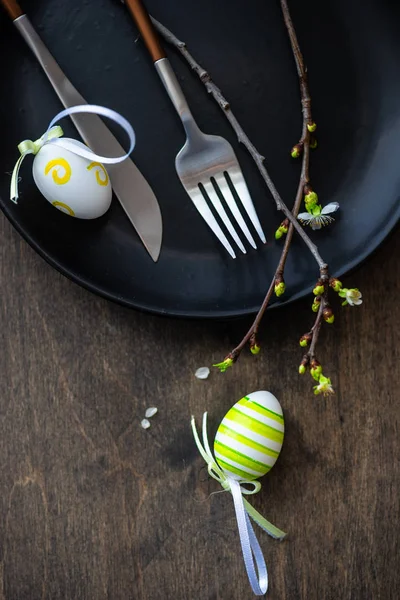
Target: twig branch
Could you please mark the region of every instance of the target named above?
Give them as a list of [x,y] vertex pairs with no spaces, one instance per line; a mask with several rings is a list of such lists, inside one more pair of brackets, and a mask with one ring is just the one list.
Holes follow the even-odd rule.
[[321,256],[316,245],[314,244],[305,231],[283,201],[271,179],[267,170],[264,165],[265,158],[258,152],[245,133],[231,109],[229,102],[224,96],[219,88],[212,80],[208,72],[198,63],[187,49],[185,42],[178,39],[170,30],[153,18],[152,17],[153,24],[164,39],[178,50],[205,86],[207,90],[218,104],[237,135],[238,141],[244,145],[252,157],[258,168],[276,204],[277,208],[283,212],[288,220],[307,246],[317,263],[321,272],[321,277],[327,269],[327,265]]
[[[307,70],[305,65],[289,10],[287,0],[280,0],[284,21],[287,29],[298,74],[301,98],[303,117],[303,125],[302,136],[300,143],[303,148],[303,160],[300,181],[300,187],[309,184],[309,165],[310,143],[310,132],[308,127],[314,124],[311,111],[311,99],[308,84]],[[324,318],[324,310],[328,305],[328,271],[325,272],[326,277],[322,278],[325,288],[315,320],[314,324],[310,332],[312,337],[309,349],[303,358],[309,365],[316,360],[316,356],[315,351]],[[288,237],[291,232],[290,228],[288,232]]]
[[323,311],[325,307],[326,303],[325,296],[322,296],[321,302],[314,324],[311,330],[312,338],[309,349],[306,355],[311,362],[315,357],[315,350],[322,324],[323,320]]
[[[273,278],[262,304],[250,328],[239,344],[230,352],[235,361],[245,346],[252,340],[256,343],[256,337],[258,333],[260,324],[274,292],[275,284],[276,280],[283,280],[283,276],[287,258],[289,252],[294,230],[292,224],[290,224],[284,243],[280,259]],[[295,201],[292,210],[292,214],[296,219],[299,212],[303,197],[303,189],[306,181],[304,174],[308,172],[309,156],[309,145],[307,141],[307,147],[304,149],[301,174]],[[303,133],[304,135],[304,126]]]
[[229,356],[235,361],[236,361],[244,347],[246,346],[248,342],[253,341],[256,345],[256,338],[259,328],[260,323],[269,304],[271,298],[274,292],[275,284],[275,276],[272,280],[269,288],[262,304],[250,328],[242,340],[231,352]]
[[[302,135],[300,141],[303,149],[301,174],[295,204],[292,211],[293,215],[297,218],[304,192],[304,186],[309,183],[310,136],[307,126],[313,123],[311,112],[311,99],[309,91],[307,76],[307,72],[304,61],[298,42],[294,26],[291,18],[286,0],[281,0],[281,7],[285,23],[288,33],[296,65],[299,81],[303,118]],[[293,234],[293,227],[291,222],[285,242],[290,245]],[[283,261],[283,268],[287,258],[282,255]]]
[[[310,142],[310,133],[307,126],[313,123],[311,112],[311,100],[308,85],[306,69],[293,24],[291,20],[286,0],[280,0],[285,23],[291,44],[298,74],[303,117],[302,134],[299,142],[302,147],[302,167],[295,201],[292,210],[292,215],[296,220],[300,209],[304,194],[304,188],[309,182]],[[274,292],[275,282],[282,281],[287,258],[292,240],[294,229],[293,223],[291,222],[287,233],[279,262],[272,280],[263,302],[250,328],[239,344],[231,351],[230,355],[235,361],[249,341],[255,343],[260,324]],[[323,302],[320,303],[322,307],[312,330],[315,334],[312,341],[313,345],[313,352],[317,341],[322,321]],[[324,279],[328,279],[327,265],[320,273]]]

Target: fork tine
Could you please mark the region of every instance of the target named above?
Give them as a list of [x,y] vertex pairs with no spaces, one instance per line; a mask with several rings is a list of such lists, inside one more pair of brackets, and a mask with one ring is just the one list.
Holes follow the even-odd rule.
[[266,239],[259,220],[256,212],[248,189],[243,175],[239,166],[237,168],[228,170],[227,172],[236,191],[246,211],[258,234],[263,243],[266,243]]
[[194,188],[185,188],[195,206],[205,221],[228,252],[232,258],[236,259],[236,255],[232,247],[224,233],[220,227],[209,207],[199,187]]
[[214,176],[215,181],[229,208],[236,220],[240,228],[253,248],[257,250],[257,247],[253,237],[250,232],[247,225],[242,216],[239,210],[235,199],[224,175],[222,173]]
[[212,184],[210,180],[206,182],[202,183],[204,189],[206,193],[224,224],[235,241],[240,250],[246,255],[246,250],[231,222]]

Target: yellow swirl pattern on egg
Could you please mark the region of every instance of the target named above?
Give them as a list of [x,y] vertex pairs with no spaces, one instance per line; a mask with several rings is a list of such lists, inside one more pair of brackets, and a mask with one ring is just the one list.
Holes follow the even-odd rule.
[[[109,177],[107,173],[107,172],[102,164],[98,162],[92,162],[87,168],[89,171],[96,167],[98,167],[99,171],[96,171],[96,177],[97,183],[101,186],[107,186],[109,182]],[[102,179],[102,175],[104,176]]]
[[68,214],[74,217],[75,215],[74,211],[66,204],[59,201],[54,201],[53,200],[52,205],[57,208],[63,212]]
[[[70,180],[72,172],[71,166],[69,164],[64,158],[57,158],[48,162],[45,168],[45,176],[54,168],[52,175],[53,181],[58,185],[64,185]],[[61,167],[64,171],[64,175],[59,175],[59,169],[54,167]]]

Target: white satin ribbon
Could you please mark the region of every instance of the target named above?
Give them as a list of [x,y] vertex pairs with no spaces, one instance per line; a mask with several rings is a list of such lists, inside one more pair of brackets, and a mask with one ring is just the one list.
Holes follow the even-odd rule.
[[[191,420],[193,434],[197,448],[207,464],[209,475],[218,481],[225,490],[231,492],[233,498],[240,539],[244,561],[250,584],[255,595],[262,596],[268,591],[268,575],[266,565],[261,548],[255,534],[249,517],[274,539],[282,539],[287,535],[264,518],[243,496],[257,493],[261,488],[261,483],[257,481],[238,481],[228,475],[220,468],[211,451],[208,440],[207,431],[207,413],[203,413],[202,440],[201,442],[197,431],[194,416]],[[249,490],[240,484],[252,485],[253,489]]]
[[[237,522],[244,561],[250,584],[254,594],[258,596],[262,596],[267,592],[268,586],[268,573],[264,557],[262,551],[251,524],[250,519],[246,512],[244,505],[241,487],[238,481],[228,477],[230,488],[234,503]],[[257,574],[254,563],[256,563],[258,574]]]
[[[130,123],[121,115],[117,112],[111,109],[97,105],[78,105],[63,110],[56,115],[50,123],[46,132],[37,141],[25,140],[18,145],[19,150],[21,155],[16,164],[12,174],[10,190],[10,199],[16,203],[18,199],[18,188],[19,170],[24,159],[28,154],[32,154],[36,155],[45,144],[52,144],[70,151],[77,155],[92,161],[107,164],[116,164],[125,161],[134,149],[136,140],[134,131]],[[77,113],[90,113],[99,115],[111,119],[123,128],[128,135],[130,144],[128,152],[122,156],[118,157],[107,157],[96,154],[88,148],[82,147],[81,143],[70,139],[59,139],[63,134],[61,127],[54,125],[60,120],[65,117]]]

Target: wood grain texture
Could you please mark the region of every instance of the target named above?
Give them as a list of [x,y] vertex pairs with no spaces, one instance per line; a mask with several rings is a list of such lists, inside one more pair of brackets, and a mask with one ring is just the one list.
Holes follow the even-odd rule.
[[[197,381],[194,370],[221,358],[238,340],[246,323],[209,323],[172,321],[133,312],[95,297],[55,272],[38,257],[1,216],[0,221],[1,258],[0,449],[0,600],[244,600],[252,598],[242,563],[231,498],[225,494],[208,495],[219,488],[207,476],[191,437],[189,422],[192,412],[199,420],[204,410],[209,410],[213,431],[231,405],[245,393],[266,387],[280,399],[286,416],[287,434],[282,454],[253,503],[267,518],[290,533],[281,544],[257,532],[269,567],[271,600],[388,600],[398,598],[400,448],[398,407],[399,393],[400,273],[398,236],[393,235],[364,266],[344,281],[361,287],[366,301],[361,309],[341,309],[334,327],[324,328],[319,354],[338,391],[333,399],[313,398],[310,379],[295,375],[301,354],[297,341],[312,320],[308,300],[270,313],[263,329],[263,353],[256,358],[246,355],[225,376],[214,372],[208,381]],[[138,425],[147,405],[160,408],[148,432]]]

